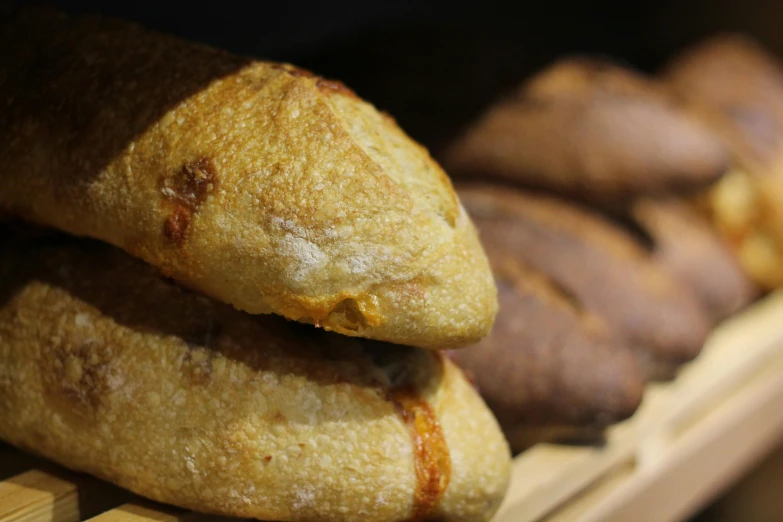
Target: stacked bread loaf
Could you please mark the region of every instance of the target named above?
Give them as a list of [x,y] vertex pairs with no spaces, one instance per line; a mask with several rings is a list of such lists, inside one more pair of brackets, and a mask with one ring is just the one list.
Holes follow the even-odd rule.
[[[694,117],[689,109],[662,84],[606,60],[580,57],[564,60],[541,72],[488,110],[453,143],[443,157],[449,171],[466,179],[459,187],[460,196],[476,222],[500,286],[501,307],[496,330],[475,349],[457,353],[453,357],[472,374],[517,451],[543,438],[595,437],[606,426],[633,413],[645,380],[672,377],[678,366],[696,356],[715,322],[741,309],[756,294],[754,286],[728,247],[688,201],[723,178],[730,159],[720,139]],[[555,306],[572,319],[567,322],[527,321],[519,316],[520,308],[503,301],[504,286],[518,299],[538,301],[537,306]],[[492,367],[515,367],[518,386],[499,388]],[[542,283],[535,288],[517,281],[533,271]]]
[[490,332],[497,308],[494,281],[474,228],[442,169],[386,116],[341,85],[289,65],[254,61],[149,32],[126,23],[96,18],[70,18],[44,11],[23,11],[4,24],[0,49],[0,208],[7,217],[60,231],[33,233],[18,225],[3,232],[0,256],[0,440],[111,481],[153,499],[200,511],[270,520],[488,520],[499,505],[508,481],[510,450],[493,416],[457,367],[437,350],[472,344]]

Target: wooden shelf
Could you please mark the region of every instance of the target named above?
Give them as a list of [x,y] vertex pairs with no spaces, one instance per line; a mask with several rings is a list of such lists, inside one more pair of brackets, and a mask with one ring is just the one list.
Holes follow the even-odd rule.
[[[610,429],[604,448],[540,444],[515,458],[510,491],[494,522],[548,521],[552,522],[635,521],[675,521],[688,517],[751,467],[783,439],[783,292],[770,296],[716,330],[698,359],[685,368],[674,382],[650,385],[640,410],[633,418]],[[76,522],[89,519],[98,522],[202,522],[226,519],[187,512],[151,503],[103,482],[68,471],[0,444],[0,522]]]

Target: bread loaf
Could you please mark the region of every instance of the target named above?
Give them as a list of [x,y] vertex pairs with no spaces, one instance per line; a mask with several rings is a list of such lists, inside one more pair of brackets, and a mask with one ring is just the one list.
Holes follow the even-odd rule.
[[488,239],[486,246],[497,282],[500,308],[492,333],[475,346],[451,352],[451,356],[473,381],[498,420],[515,453],[533,444],[544,441],[594,441],[601,438],[604,428],[631,415],[641,400],[645,378],[631,349],[613,335],[603,320],[581,307],[574,297],[563,292],[555,282],[511,256],[503,246]]
[[4,105],[0,128],[0,210],[71,233],[105,240],[150,263],[183,284],[249,313],[275,313],[345,334],[431,348],[455,347],[476,341],[490,331],[497,305],[490,269],[470,221],[462,209],[448,178],[423,148],[409,139],[390,118],[359,98],[345,86],[289,65],[255,61],[150,32],[122,22],[97,18],[72,18],[25,10],[5,25],[0,34],[0,98]]
[[559,62],[535,76],[517,91],[488,109],[445,153],[444,162],[451,173],[483,179],[494,178],[512,182],[519,185],[544,189],[585,201],[607,205],[623,204],[630,196],[668,194],[695,190],[712,182],[725,172],[728,159],[720,141],[696,120],[680,109],[677,102],[653,81],[604,60],[572,57]]
[[97,242],[60,237],[23,241],[0,241],[0,440],[110,481],[152,499],[208,513],[286,521],[488,520],[502,500],[509,474],[509,450],[495,420],[459,370],[440,353],[341,336],[272,316],[252,316],[184,289],[160,277],[151,267],[112,247]]
[[675,58],[663,72],[663,77],[672,88],[689,101],[691,110],[718,134],[732,154],[732,166],[727,175],[700,199],[700,206],[736,251],[744,267],[760,285],[768,289],[783,286],[783,135],[783,70],[777,60],[766,52],[758,43],[739,35],[721,35],[698,45]]
[[703,217],[697,211],[684,201],[672,199],[663,200],[641,199],[631,204],[630,215],[649,237],[652,257],[677,280],[692,291],[715,321],[737,312],[750,303],[756,295],[757,289],[740,265],[734,254]]
[[547,276],[581,308],[603,319],[618,338],[636,350],[646,368],[648,376],[668,376],[674,368],[698,354],[708,333],[710,320],[693,295],[674,280],[630,234],[585,208],[549,197],[507,188],[476,185],[459,185],[460,196],[479,228],[483,242]]

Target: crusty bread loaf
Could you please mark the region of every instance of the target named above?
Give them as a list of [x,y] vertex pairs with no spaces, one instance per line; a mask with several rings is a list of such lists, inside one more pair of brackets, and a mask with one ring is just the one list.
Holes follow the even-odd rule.
[[693,295],[674,280],[631,235],[588,209],[556,199],[506,187],[467,184],[458,186],[460,196],[479,229],[483,242],[506,253],[549,277],[567,295],[572,295],[578,306],[602,318],[616,335],[638,352],[649,376],[666,376],[681,363],[691,359],[698,354],[708,333],[710,320]]
[[272,316],[251,316],[165,281],[149,266],[112,247],[97,242],[60,236],[23,242],[6,240],[0,243],[0,439],[75,469],[107,479],[146,497],[200,511],[268,520],[380,521],[399,520],[488,520],[502,499],[509,475],[509,450],[495,420],[459,370],[440,353],[341,336]]
[[783,70],[777,60],[754,41],[738,35],[721,35],[698,45],[675,58],[663,72],[663,77],[671,87],[689,101],[692,111],[721,136],[732,154],[733,164],[729,172],[719,183],[700,199],[700,204],[715,225],[736,250],[743,265],[758,283],[769,289],[783,285],[783,146]]
[[751,302],[757,293],[757,289],[740,265],[734,254],[703,217],[686,202],[673,199],[661,200],[641,199],[632,203],[629,216],[649,235],[651,242],[650,248],[653,258],[673,275],[675,279],[690,289],[715,320],[722,319],[738,311]]
[[4,103],[0,127],[0,209],[74,234],[103,239],[145,260],[180,282],[249,313],[273,313],[347,334],[430,348],[454,347],[476,341],[490,331],[497,304],[490,270],[470,220],[462,209],[446,175],[423,148],[411,141],[392,121],[342,85],[288,65],[253,61],[149,32],[128,23],[94,18],[70,18],[27,10],[5,26],[0,37],[0,99]]
[[488,239],[486,246],[498,286],[500,308],[493,332],[474,347],[451,352],[451,356],[473,381],[498,420],[515,453],[537,442],[599,439],[604,428],[631,415],[641,400],[645,378],[631,349],[612,335],[604,322],[558,288],[555,282],[509,255],[507,248]]
[[597,59],[574,58],[561,61],[535,76],[515,93],[492,107],[451,146],[444,156],[445,165],[452,174],[483,178],[498,178],[525,186],[541,188],[584,200],[604,204],[622,203],[632,196],[670,193],[696,189],[712,182],[725,172],[728,159],[720,141],[696,120],[680,109],[677,102],[654,82],[612,63]]

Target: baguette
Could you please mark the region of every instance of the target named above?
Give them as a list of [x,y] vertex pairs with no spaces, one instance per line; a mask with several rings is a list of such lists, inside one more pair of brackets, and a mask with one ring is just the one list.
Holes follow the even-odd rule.
[[652,259],[647,251],[630,234],[586,208],[549,197],[503,187],[464,184],[458,186],[460,196],[477,225],[485,244],[490,245],[548,277],[581,308],[603,319],[615,335],[637,353],[648,377],[669,377],[680,364],[693,358],[700,352],[711,322],[695,297]]
[[731,168],[721,181],[699,198],[699,205],[737,253],[744,267],[759,285],[770,290],[783,285],[783,137],[783,70],[778,61],[753,40],[739,35],[721,35],[702,43],[676,57],[662,72],[663,79],[690,103],[690,109],[718,134],[732,154]]
[[714,181],[726,171],[728,157],[720,141],[695,119],[691,117],[657,83],[602,59],[570,58],[559,62],[535,76],[512,95],[489,108],[446,152],[443,159],[445,166],[455,175],[484,179],[493,178],[554,192],[587,202],[608,205],[623,204],[629,197],[669,194],[696,190]]
[[150,32],[122,22],[97,18],[68,18],[47,12],[22,11],[2,29],[0,57],[0,99],[4,104],[0,128],[0,210],[60,230],[109,242],[158,267],[165,274],[202,293],[253,314],[274,313],[344,334],[430,348],[455,347],[473,342],[490,332],[497,306],[491,272],[472,225],[441,168],[388,117],[360,99],[346,87],[289,65],[254,61]]
[[151,499],[203,512],[284,521],[488,520],[502,499],[509,476],[509,449],[493,417],[457,368],[440,353],[341,336],[272,316],[250,316],[164,280],[149,266],[112,247],[94,241],[57,236],[25,241],[3,239],[0,250],[0,439],[78,470],[103,478]]

